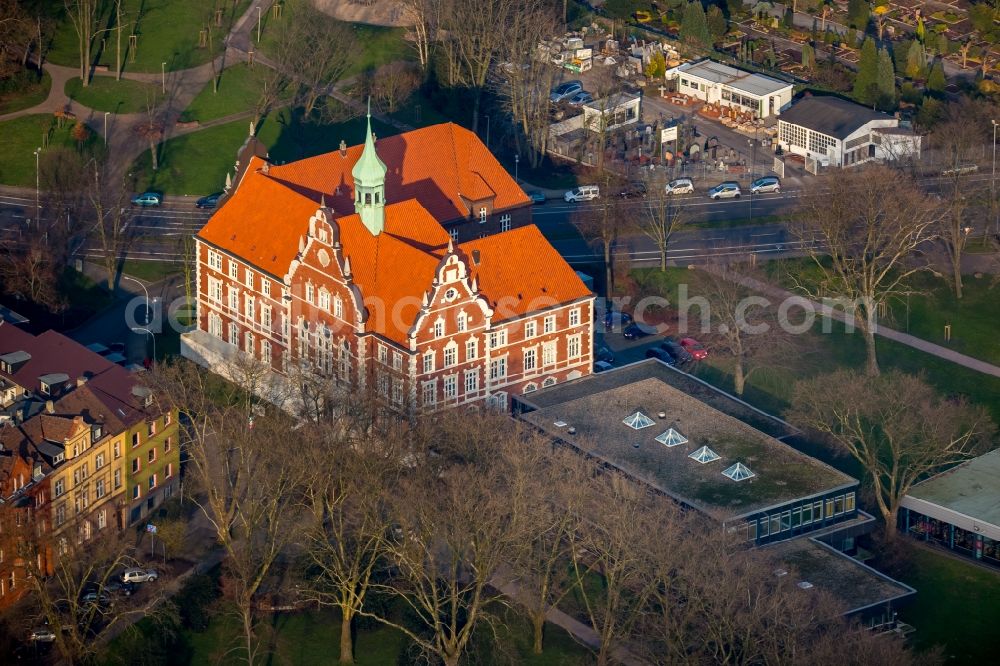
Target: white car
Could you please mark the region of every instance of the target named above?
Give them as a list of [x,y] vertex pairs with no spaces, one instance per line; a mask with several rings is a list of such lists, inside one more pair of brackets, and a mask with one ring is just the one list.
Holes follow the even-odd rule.
[[564,195],[565,202],[575,202],[588,201],[599,198],[600,194],[598,185],[582,185],[568,191]]
[[741,195],[741,190],[739,184],[731,181],[727,181],[720,184],[709,191],[708,196],[713,200],[733,198],[739,198]]
[[158,571],[150,569],[151,570],[136,568],[128,569],[122,574],[122,581],[125,583],[136,583],[153,582],[158,579]]
[[689,178],[679,178],[668,183],[665,187],[665,193],[669,195],[689,194],[694,192],[694,186],[692,180]]
[[40,628],[31,631],[30,640],[36,642],[48,643],[56,641],[56,636],[54,632],[46,628]]

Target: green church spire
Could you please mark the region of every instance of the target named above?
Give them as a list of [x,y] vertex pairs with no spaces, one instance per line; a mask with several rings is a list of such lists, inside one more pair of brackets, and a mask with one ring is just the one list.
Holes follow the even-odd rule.
[[363,151],[352,171],[355,188],[355,211],[372,234],[377,235],[384,229],[385,179],[387,168],[377,154],[371,126],[370,97],[368,103],[366,138]]

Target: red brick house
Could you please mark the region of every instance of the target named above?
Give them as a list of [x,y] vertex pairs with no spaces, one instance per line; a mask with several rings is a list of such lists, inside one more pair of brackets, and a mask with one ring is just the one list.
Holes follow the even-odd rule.
[[376,141],[369,130],[365,144],[285,165],[272,167],[260,158],[252,158],[231,196],[197,236],[198,329],[182,337],[182,354],[211,367],[224,362],[238,350],[264,361],[277,373],[287,374],[300,361],[345,385],[374,391],[399,408],[429,408],[485,400],[506,408],[509,396],[591,373],[593,295],[532,223],[526,196],[473,133],[448,123]]

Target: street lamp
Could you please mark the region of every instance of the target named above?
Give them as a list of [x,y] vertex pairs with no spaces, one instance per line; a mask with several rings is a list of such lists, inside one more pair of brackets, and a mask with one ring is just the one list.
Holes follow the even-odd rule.
[[139,285],[143,290],[145,294],[146,304],[146,309],[145,324],[149,325],[150,321],[150,301],[148,291],[144,284],[138,280],[130,276],[124,275],[122,277],[123,279],[132,281]]
[[486,120],[487,124],[486,141],[486,146],[489,151],[490,139],[490,115],[485,115]]
[[36,222],[40,215],[40,197],[39,193],[40,189],[40,157],[41,147],[38,147],[34,153],[36,157]]
[[165,94],[165,70],[166,62],[161,62],[161,85],[162,93]]
[[997,212],[996,195],[996,143],[998,122],[994,119],[991,119],[993,130],[992,174],[991,177],[991,205],[994,211],[995,223],[999,234],[1000,232],[1000,220],[997,219],[996,210]]
[[257,42],[260,43],[261,33],[261,8],[258,4],[257,11],[258,9],[258,15],[257,36]]
[[105,142],[108,143],[108,117],[110,112],[106,111],[104,114],[104,134]]
[[148,328],[140,327],[134,327],[131,329],[133,333],[141,333],[148,334],[152,340],[153,352],[152,359],[155,364],[156,358],[155,336]]
[[519,181],[518,180],[518,174],[519,158],[519,154],[515,154],[515,182]]

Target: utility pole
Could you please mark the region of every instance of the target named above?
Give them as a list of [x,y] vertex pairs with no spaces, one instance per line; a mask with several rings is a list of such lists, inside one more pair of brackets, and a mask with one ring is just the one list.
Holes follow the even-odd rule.
[[166,62],[161,62],[161,85],[162,93],[165,94],[165,70]]
[[998,123],[995,119],[991,119],[993,130],[992,163],[991,186],[991,207],[993,211],[997,233],[1000,233],[1000,221],[997,217],[996,184],[996,144]]
[[261,8],[258,4],[257,11],[258,9],[257,41],[256,39],[257,43],[259,43],[261,38]]
[[34,153],[36,157],[36,223],[40,215],[40,157],[41,147],[38,147]]

